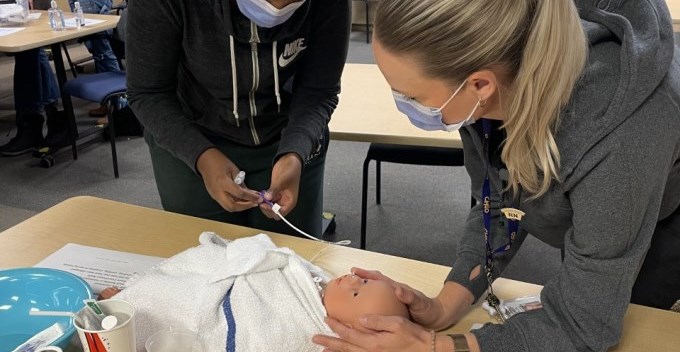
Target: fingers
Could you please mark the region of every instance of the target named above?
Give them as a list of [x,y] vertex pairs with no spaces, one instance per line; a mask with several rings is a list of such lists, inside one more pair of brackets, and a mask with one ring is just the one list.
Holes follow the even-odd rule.
[[364,350],[345,341],[337,338],[323,335],[316,335],[312,338],[312,342],[325,347],[324,352],[363,352]]
[[361,268],[353,267],[351,270],[351,272],[360,277],[364,279],[375,280],[386,281],[391,283],[394,281],[389,278],[381,273],[380,271],[370,270],[366,270]]
[[377,331],[396,332],[400,330],[405,321],[404,317],[393,316],[367,315],[367,316],[361,318],[360,323],[365,327],[371,330]]
[[416,296],[412,290],[406,289],[405,288],[401,286],[397,286],[395,290],[396,295],[399,300],[403,303],[410,306],[414,304],[419,304],[416,302]]
[[276,220],[280,220],[278,216],[274,213],[271,207],[266,203],[260,203],[259,205],[260,209],[264,215],[268,218]]
[[260,201],[260,197],[258,193],[243,186],[237,185],[230,177],[226,176],[220,178],[217,185],[217,192],[210,192],[214,199],[226,210],[230,212],[237,212],[257,207]]
[[[374,346],[374,340],[372,335],[355,330],[336,320],[331,318],[326,318],[325,321],[333,331],[337,333],[341,340],[347,344],[341,344],[340,346],[326,346],[332,349],[337,349],[337,347],[342,347],[344,348],[362,346]],[[354,351],[354,349],[338,349],[341,351]]]
[[244,186],[238,185],[232,180],[228,180],[223,184],[224,190],[234,199],[240,201],[245,201],[258,204],[260,201],[260,197],[259,193]]
[[[279,204],[280,207],[279,212],[282,216],[286,216],[293,210],[297,203],[296,194],[289,190],[284,190],[280,192],[272,191],[271,189],[265,193],[265,199],[273,203]],[[274,213],[270,205],[265,202],[260,204],[260,208],[265,216],[274,219],[279,220],[279,216]]]
[[213,197],[224,210],[231,212],[237,212],[249,209],[258,206],[258,203],[256,202],[247,201],[234,199],[231,195],[226,192],[222,191],[218,191]]

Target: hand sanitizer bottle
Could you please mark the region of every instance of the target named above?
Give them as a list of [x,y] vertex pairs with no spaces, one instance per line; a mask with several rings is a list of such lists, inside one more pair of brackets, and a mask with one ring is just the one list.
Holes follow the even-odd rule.
[[20,5],[22,8],[22,19],[28,19],[28,18],[30,11],[29,4],[29,0],[16,0],[17,5]]
[[78,3],[77,0],[74,4],[75,19],[76,27],[79,28],[85,25],[85,21],[83,11],[79,1]]
[[51,7],[48,11],[49,21],[52,30],[57,31],[63,30],[65,27],[65,21],[63,11],[59,9],[55,0],[51,0]]

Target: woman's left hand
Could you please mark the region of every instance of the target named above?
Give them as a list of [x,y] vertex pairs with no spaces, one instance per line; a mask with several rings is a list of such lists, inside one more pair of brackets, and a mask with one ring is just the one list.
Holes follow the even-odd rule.
[[366,333],[350,328],[334,319],[328,317],[326,321],[333,331],[337,333],[340,338],[321,335],[314,336],[313,342],[327,348],[323,351],[352,352],[378,352],[401,351],[431,351],[432,347],[431,333],[419,326],[402,317],[388,316],[379,316],[371,315],[360,319],[363,327],[374,332]]
[[[296,205],[298,198],[299,187],[302,169],[302,162],[298,154],[290,153],[282,156],[277,160],[272,170],[270,189],[265,194],[265,198],[273,203],[278,203],[281,207],[280,212],[284,217],[293,210]],[[260,208],[266,217],[277,219],[277,217],[269,205],[265,203],[261,203]]]

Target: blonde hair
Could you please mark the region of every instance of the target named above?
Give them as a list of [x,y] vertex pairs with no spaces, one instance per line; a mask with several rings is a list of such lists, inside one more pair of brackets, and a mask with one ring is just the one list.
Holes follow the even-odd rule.
[[[509,172],[510,186],[516,193],[520,186],[535,197],[539,197],[549,189],[553,179],[559,181],[560,154],[553,135],[559,124],[561,111],[570,100],[574,87],[582,73],[587,59],[587,41],[573,0],[382,0],[377,10],[375,24],[375,37],[385,49],[395,54],[409,55],[419,63],[425,75],[453,83],[460,83],[473,73],[485,69],[500,67],[507,71],[511,80],[503,109],[506,114],[503,127],[507,134],[501,156]],[[500,85],[497,92],[505,91]]]

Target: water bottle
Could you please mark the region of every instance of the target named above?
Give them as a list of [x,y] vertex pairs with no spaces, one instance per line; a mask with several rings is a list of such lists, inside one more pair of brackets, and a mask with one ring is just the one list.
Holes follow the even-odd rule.
[[85,21],[82,6],[81,8],[80,2],[76,2],[74,3],[75,21],[76,27],[79,28],[85,25]]
[[30,12],[29,5],[29,0],[16,0],[17,5],[21,6],[22,8],[22,19],[27,20]]
[[65,21],[63,11],[59,9],[55,0],[51,0],[51,7],[48,11],[49,22],[52,30],[57,31],[65,29]]

